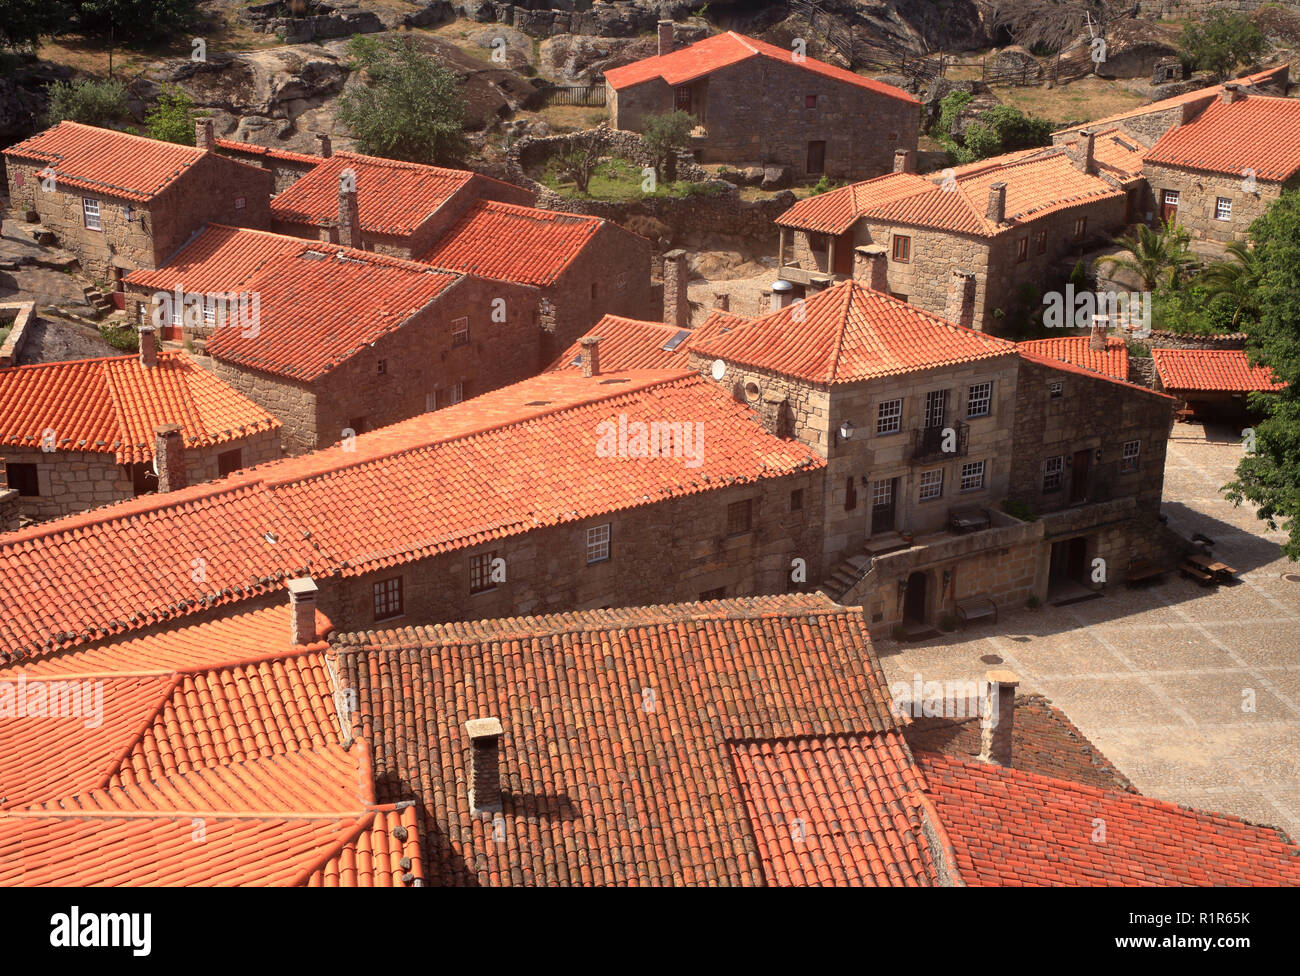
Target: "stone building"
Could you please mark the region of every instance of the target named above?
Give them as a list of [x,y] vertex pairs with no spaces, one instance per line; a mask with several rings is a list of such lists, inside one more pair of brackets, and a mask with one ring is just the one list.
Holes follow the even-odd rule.
[[1248,228],[1284,191],[1300,185],[1300,102],[1286,98],[1245,93],[1239,83],[1225,83],[1218,95],[1196,118],[1165,134],[1144,157],[1143,174],[1154,194],[1160,218],[1184,227],[1194,239],[1221,243],[1248,240]]
[[[211,225],[160,270],[133,273],[126,282],[133,318],[150,322],[156,301],[176,336],[200,337],[216,375],[283,421],[285,449],[294,454],[335,443],[342,438],[440,408],[535,374],[551,360],[549,321],[536,288],[440,271],[423,264],[283,235]],[[194,302],[181,313],[175,298],[178,293]]]
[[144,332],[139,355],[38,364],[0,370],[0,453],[9,489],[18,491],[21,514],[29,520],[51,519],[159,490],[159,485],[172,488],[209,481],[248,466],[281,457],[279,420],[202,368],[183,352],[156,352],[151,331]]
[[672,22],[659,23],[659,55],[606,71],[607,104],[614,129],[642,131],[648,116],[679,110],[692,114],[699,123],[691,143],[700,162],[785,166],[798,178],[864,179],[890,171],[895,150],[916,150],[921,110],[917,100],[902,90],[786,49],[732,32],[715,35],[674,51]]
[[308,173],[324,158],[333,155],[329,136],[321,134],[317,137],[320,144],[320,155],[315,155],[221,138],[215,139],[216,151],[222,155],[269,171],[273,177],[273,193],[278,194],[283,192]]
[[1191,414],[1201,420],[1225,422],[1241,428],[1248,425],[1255,414],[1248,400],[1251,393],[1272,393],[1284,388],[1286,383],[1276,380],[1267,366],[1251,365],[1245,349],[1191,349],[1153,348],[1152,355],[1155,367],[1157,388],[1177,398]]
[[1016,152],[922,177],[913,172],[915,155],[900,151],[894,173],[802,200],[778,218],[778,275],[804,293],[852,277],[926,311],[983,331],[997,332],[1001,321],[1019,307],[1038,307],[1038,290],[1051,280],[1063,258],[1081,254],[1096,241],[1122,229],[1142,210],[1141,145],[1114,129],[1082,134],[1073,144]]
[[212,152],[211,120],[199,121],[198,149],[93,126],[65,121],[5,150],[11,206],[54,233],[61,246],[76,256],[85,275],[110,285],[116,295],[122,294],[122,278],[134,268],[157,268],[199,228],[209,222],[263,229],[270,227],[271,173]]

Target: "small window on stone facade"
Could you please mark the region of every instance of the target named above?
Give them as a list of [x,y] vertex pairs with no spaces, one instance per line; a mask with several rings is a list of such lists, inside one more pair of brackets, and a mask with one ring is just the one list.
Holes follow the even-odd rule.
[[1044,227],[1036,232],[1036,250],[1039,255],[1047,253],[1047,230]]
[[102,231],[100,204],[98,200],[87,198],[83,198],[83,212],[85,227],[91,230],[98,231]]
[[1029,252],[1029,239],[1027,235],[1017,239],[1017,262],[1023,262],[1027,260]]
[[971,385],[968,389],[968,419],[986,417],[991,413],[992,382],[985,382]]
[[847,511],[855,510],[857,503],[856,479],[851,475],[846,478],[844,509]]
[[492,551],[472,556],[470,562],[470,590],[471,594],[489,591],[495,589],[497,584],[492,580],[492,563],[496,556],[496,552]]
[[460,317],[451,321],[451,334],[453,347],[467,345],[469,344],[469,330],[468,317]]
[[27,497],[39,497],[40,493],[37,471],[37,465],[32,463],[6,463],[5,467],[8,487],[17,490],[20,496]]
[[922,502],[941,498],[943,493],[944,469],[940,468],[930,471],[922,472],[920,479],[920,487],[919,500]]
[[907,303],[910,297],[905,293],[893,292],[889,292],[893,298],[901,302]]
[[387,371],[386,366],[386,359],[379,359],[377,362],[377,375],[385,375]]
[[402,577],[398,576],[372,583],[373,609],[373,620],[378,621],[400,616],[404,611],[403,602]]
[[960,491],[965,492],[980,490],[984,487],[985,460],[964,463],[961,468],[960,485]]
[[1049,383],[1049,399],[1059,399],[1063,398],[1063,382],[1059,381]]
[[1087,216],[1082,216],[1076,219],[1074,226],[1074,241],[1078,242],[1084,240],[1087,230]]
[[586,560],[589,565],[594,563],[609,560],[611,551],[610,547],[611,523],[607,523],[590,527],[586,530]]
[[1125,442],[1122,452],[1121,471],[1126,473],[1138,471],[1139,465],[1140,441],[1136,440]]
[[801,511],[803,508],[803,489],[796,489],[791,492],[790,499],[790,511]]
[[1043,493],[1059,491],[1063,484],[1064,456],[1056,456],[1045,459],[1043,463],[1042,488]]
[[590,288],[590,297],[592,301],[597,300],[598,292],[598,287],[596,282],[592,282]]
[[895,234],[893,237],[893,260],[899,263],[910,263],[910,258],[911,236],[899,235]]
[[817,94],[807,94],[804,99],[805,103],[805,108],[810,109],[815,109],[817,106]]
[[245,208],[246,204],[246,197],[239,197],[235,199],[234,206],[236,210],[241,210]]
[[746,500],[730,503],[727,508],[727,536],[733,536],[749,532],[752,527],[752,500]]
[[215,327],[216,323],[216,302],[210,297],[205,297],[203,308],[203,321],[205,326],[210,327]]
[[219,476],[225,476],[239,470],[242,466],[242,450],[238,448],[220,453],[217,457],[218,469]]
[[359,435],[365,432],[366,428],[366,418],[363,416],[350,419],[347,426],[352,430],[354,435]]
[[829,239],[827,235],[822,234],[808,233],[808,245],[811,251],[821,253],[827,252],[829,248]]
[[151,471],[151,465],[143,462],[123,465],[132,481],[133,496],[137,497],[154,492],[157,488],[157,476]]
[[901,428],[901,423],[903,399],[895,399],[881,402],[878,407],[878,416],[876,430],[877,435],[884,435],[898,432]]
[[699,594],[699,601],[704,602],[722,600],[726,598],[726,586],[716,588],[704,591]]
[[760,395],[760,391],[758,387],[755,383],[751,382],[744,385],[744,394],[747,400],[752,403],[757,401]]
[[1232,202],[1230,198],[1217,197],[1216,201],[1215,214],[1215,220],[1226,221],[1230,221],[1232,217]]
[[448,392],[448,400],[449,404],[457,404],[462,402],[465,398],[465,383],[462,381],[456,383],[451,386]]

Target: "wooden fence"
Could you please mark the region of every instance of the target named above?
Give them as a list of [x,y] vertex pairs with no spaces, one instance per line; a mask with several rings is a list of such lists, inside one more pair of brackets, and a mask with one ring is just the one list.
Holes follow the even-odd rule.
[[555,85],[542,88],[538,93],[538,100],[542,106],[576,106],[601,107],[606,105],[606,89],[603,82],[595,85],[580,86],[563,86]]

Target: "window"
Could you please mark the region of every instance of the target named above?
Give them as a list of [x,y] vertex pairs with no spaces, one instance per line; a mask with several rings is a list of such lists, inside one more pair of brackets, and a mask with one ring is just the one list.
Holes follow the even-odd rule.
[[791,492],[790,499],[790,511],[801,511],[803,508],[803,489],[796,489]]
[[1049,399],[1059,399],[1063,398],[1063,382],[1059,381],[1049,383]]
[[960,485],[960,491],[965,492],[981,490],[984,486],[985,460],[963,463],[961,470]]
[[590,297],[592,301],[596,301],[598,291],[596,282],[593,282],[590,287]]
[[203,322],[205,326],[212,327],[216,326],[216,300],[209,296],[205,299],[203,307]]
[[83,214],[85,226],[89,230],[102,231],[100,204],[98,200],[87,198],[83,198]]
[[920,487],[919,500],[923,502],[941,498],[943,493],[944,469],[936,469],[931,471],[922,472],[920,479]]
[[460,403],[464,398],[464,382],[453,383],[446,388],[435,391],[435,408],[440,408]]
[[1016,259],[1018,263],[1026,261],[1029,253],[1029,239],[1027,235],[1017,239],[1017,255]]
[[890,292],[892,298],[904,303],[907,303],[909,299],[907,294],[903,293],[895,292]]
[[699,595],[699,601],[704,602],[726,599],[726,587],[725,586],[701,592]]
[[1036,249],[1038,254],[1045,254],[1047,251],[1047,232],[1045,228],[1039,229],[1036,233]]
[[746,500],[730,503],[727,508],[727,535],[732,536],[750,532],[752,525],[752,500]]
[[1133,472],[1138,470],[1139,464],[1140,441],[1136,440],[1126,442],[1123,446],[1121,465],[1121,472]]
[[1045,459],[1043,463],[1042,492],[1047,493],[1060,490],[1063,484],[1064,464],[1064,456],[1056,456]]
[[7,483],[9,488],[17,490],[20,496],[31,497],[36,497],[40,495],[36,464],[30,463],[9,463],[5,464]]
[[151,469],[151,465],[141,462],[124,466],[132,480],[133,497],[137,497],[157,491],[157,480]]
[[945,425],[946,413],[947,390],[935,390],[927,393],[926,398],[924,425],[926,429],[941,428]]
[[827,252],[829,247],[829,239],[828,235],[811,233],[808,236],[808,243],[811,251],[821,253]]
[[910,263],[910,248],[911,240],[910,236],[894,234],[893,239],[893,260],[900,263]]
[[586,528],[586,562],[591,564],[610,559],[610,539],[611,527],[609,523]]
[[846,511],[851,511],[855,509],[857,503],[856,482],[854,476],[850,475],[846,480],[844,507]]
[[492,579],[492,564],[496,556],[496,552],[492,551],[472,556],[470,562],[470,593],[474,594],[489,591],[496,588],[496,584]]
[[891,505],[894,479],[885,479],[872,482],[872,508],[885,508]]
[[366,418],[363,416],[350,419],[347,426],[352,430],[355,435],[359,435],[365,432],[366,428]]
[[992,385],[991,381],[971,385],[968,389],[968,406],[967,413],[968,419],[989,416],[991,409],[991,395]]
[[817,106],[817,95],[813,94],[807,94],[804,99],[806,109],[815,109]]
[[1179,191],[1175,190],[1165,190],[1163,193],[1163,202],[1166,207],[1176,207],[1179,205],[1180,195]]
[[236,210],[241,210],[245,208],[246,204],[246,197],[239,197],[235,199],[234,206]]
[[374,582],[372,586],[374,620],[378,621],[399,616],[403,613],[403,604],[402,581],[401,575]]
[[237,448],[218,454],[217,459],[219,476],[225,476],[239,470],[242,466],[242,450]]
[[878,407],[878,415],[876,433],[880,435],[895,433],[901,429],[901,422],[903,399],[895,399],[881,402]]
[[451,321],[451,334],[453,347],[467,345],[469,344],[469,326],[467,317],[461,317]]
[[462,402],[465,398],[465,383],[462,381],[454,384],[450,387],[449,394],[449,403],[454,404]]
[[1230,221],[1232,214],[1232,201],[1228,198],[1219,197],[1216,199],[1215,216],[1215,220],[1226,221]]
[[1087,216],[1081,216],[1075,220],[1074,229],[1074,240],[1077,242],[1081,241],[1086,237],[1087,223]]
[[385,375],[387,371],[386,366],[386,359],[379,359],[377,362],[377,375]]
[[436,395],[433,391],[426,394],[425,403],[425,412],[431,412],[437,408]]

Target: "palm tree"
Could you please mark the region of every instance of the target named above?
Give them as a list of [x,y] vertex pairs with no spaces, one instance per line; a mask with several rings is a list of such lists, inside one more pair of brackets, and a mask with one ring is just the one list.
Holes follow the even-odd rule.
[[1129,235],[1114,239],[1113,243],[1127,251],[1132,257],[1104,256],[1094,261],[1094,268],[1105,266],[1115,269],[1131,271],[1140,277],[1147,292],[1154,292],[1166,277],[1170,284],[1176,284],[1181,276],[1196,260],[1189,247],[1190,238],[1186,230],[1167,222],[1157,231],[1143,225],[1139,225],[1137,236]]
[[1251,317],[1257,312],[1256,291],[1259,285],[1261,270],[1256,251],[1244,242],[1235,241],[1226,245],[1226,258],[1212,263],[1201,272],[1200,281],[1212,298],[1222,295],[1228,295],[1235,305],[1232,323],[1236,328],[1244,312]]

